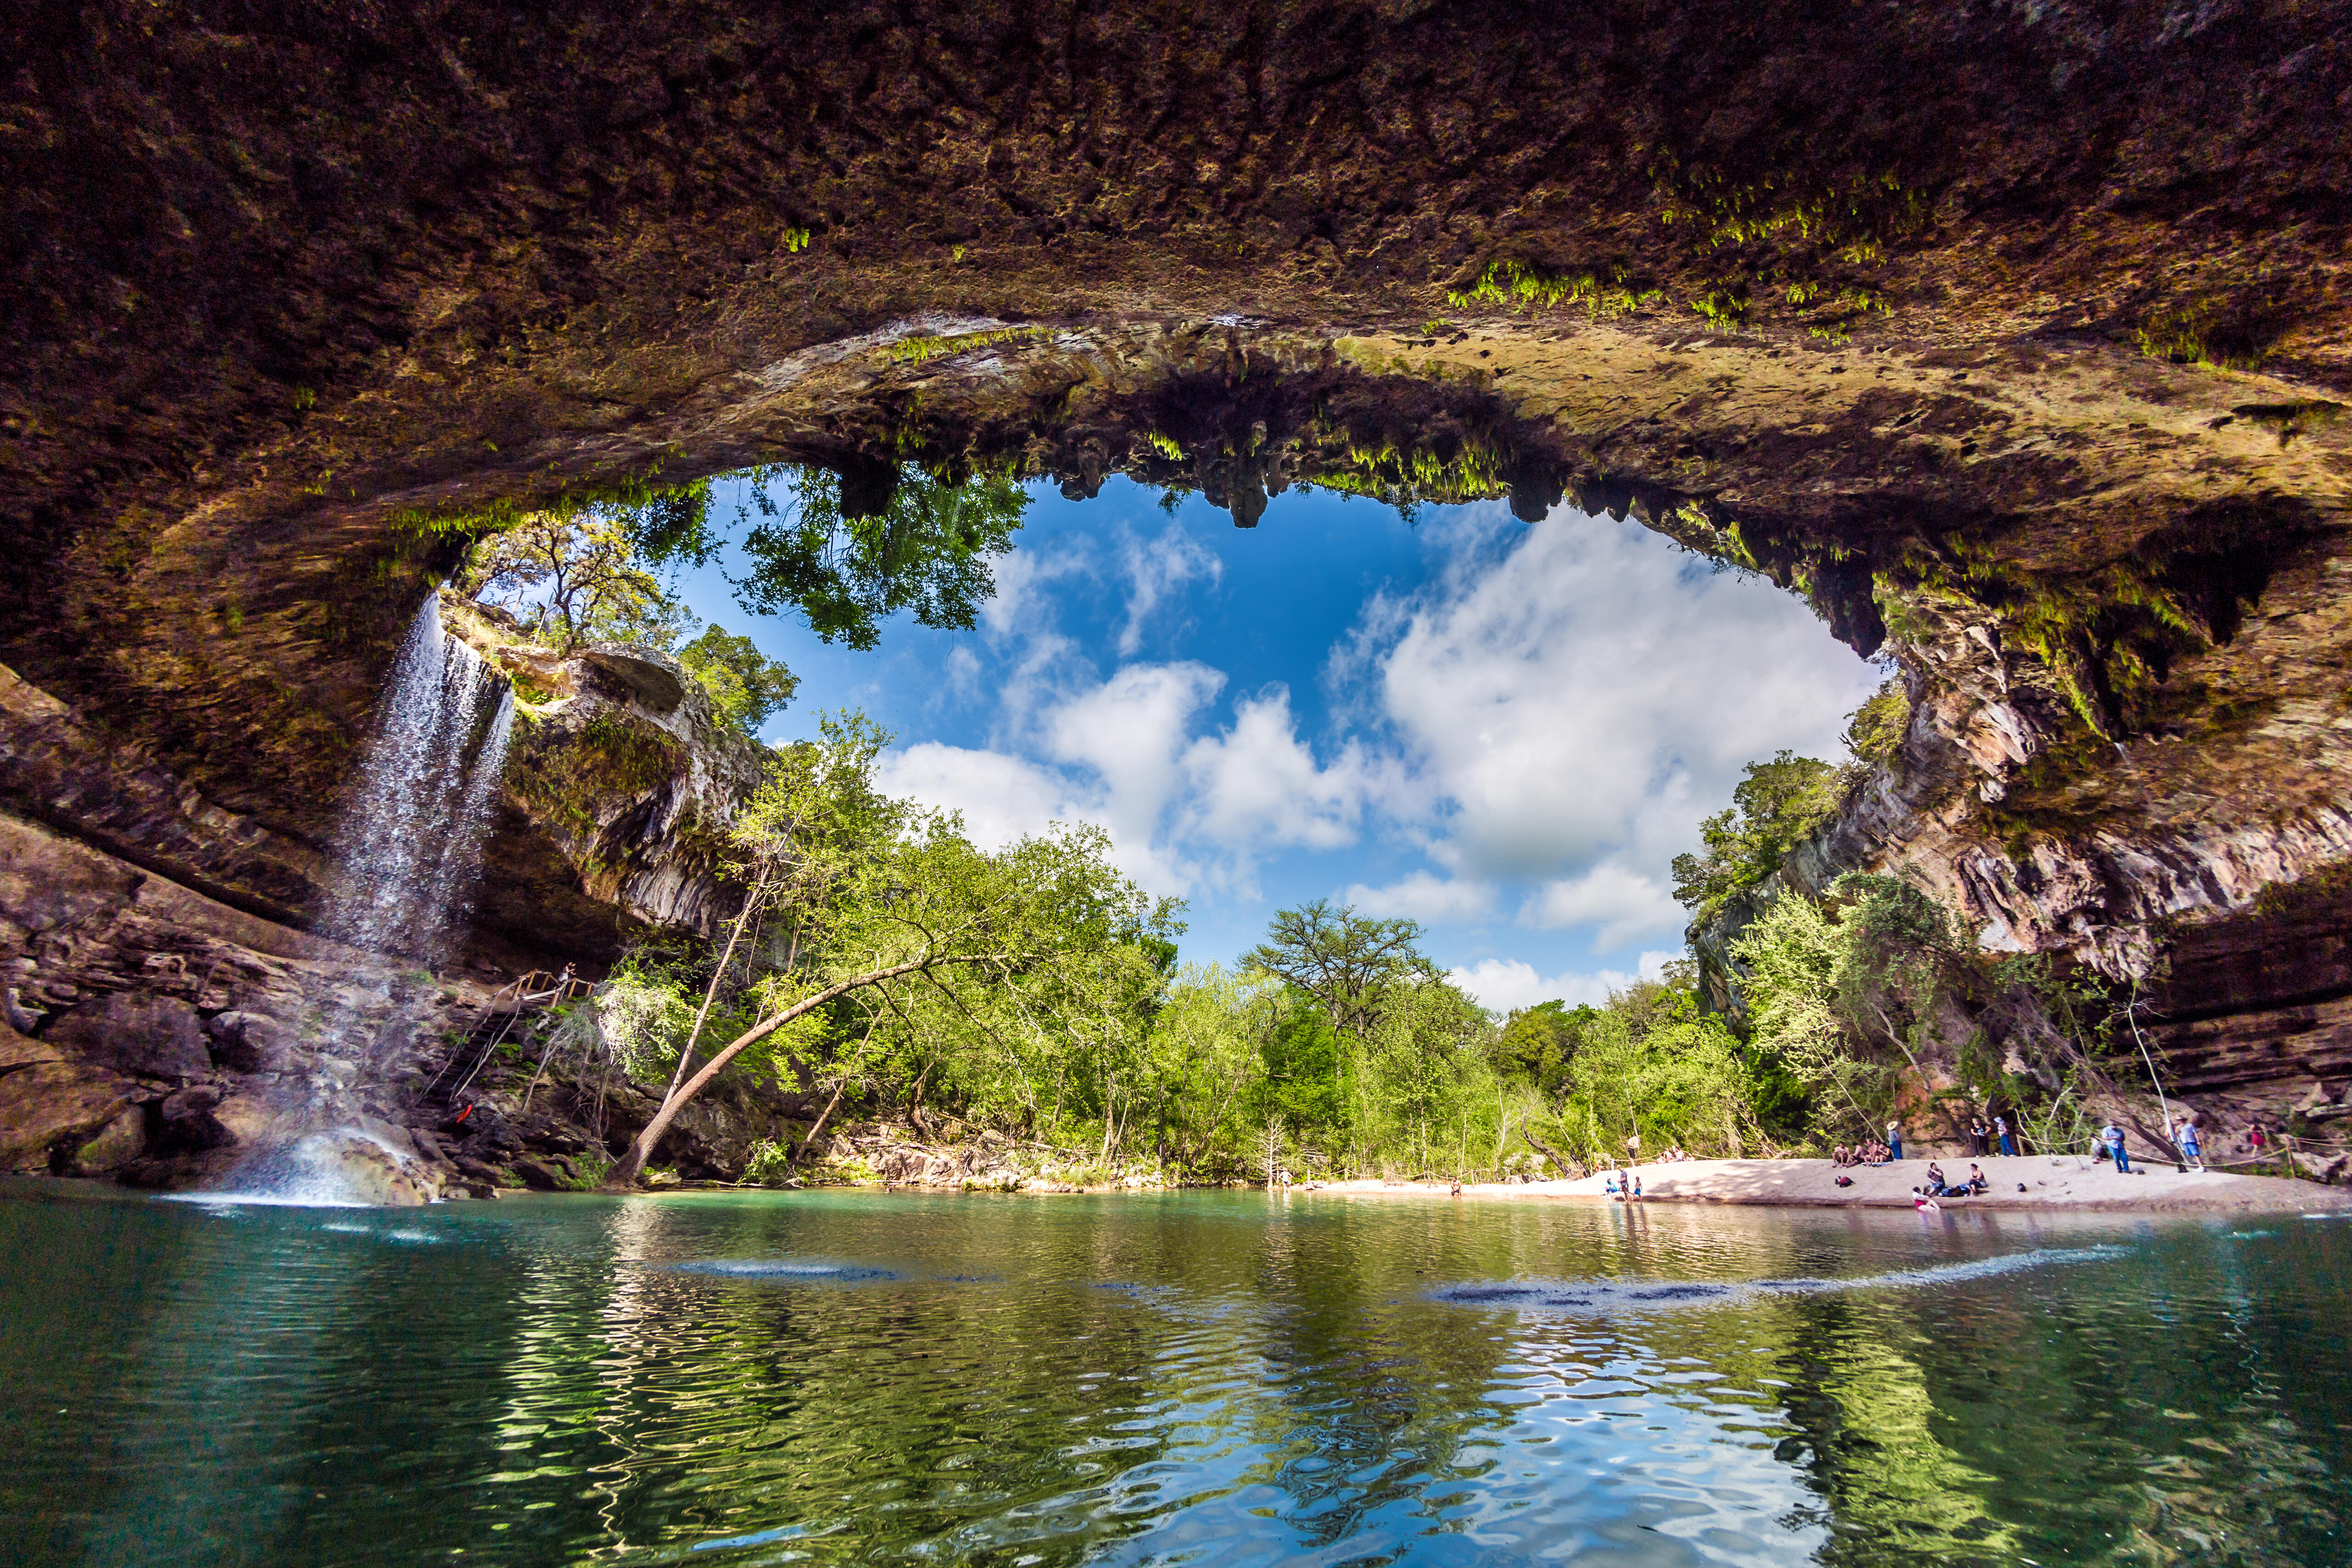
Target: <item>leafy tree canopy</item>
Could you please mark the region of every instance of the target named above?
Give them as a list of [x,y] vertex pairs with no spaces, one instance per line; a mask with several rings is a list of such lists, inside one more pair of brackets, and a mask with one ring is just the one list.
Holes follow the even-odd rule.
[[722,713],[747,731],[755,734],[766,720],[787,704],[796,689],[799,681],[782,663],[766,658],[749,637],[730,635],[715,623],[678,649],[677,658],[704,684]]
[[505,605],[520,616],[531,635],[567,652],[587,642],[621,641],[667,648],[693,622],[637,558],[634,528],[637,509],[614,503],[597,502],[557,507],[525,516],[516,525],[486,540],[477,550],[470,578],[476,596]]
[[1407,979],[1437,977],[1435,969],[1416,947],[1423,929],[1410,919],[1380,920],[1360,915],[1349,906],[1333,907],[1320,899],[1299,908],[1277,912],[1265,940],[1244,957],[1247,964],[1281,979],[1317,999],[1338,1027],[1365,1038],[1381,1012],[1385,990]]
[[1675,899],[1696,911],[1706,912],[1742,889],[1761,881],[1778,868],[1787,854],[1836,811],[1841,796],[1841,773],[1832,764],[1782,750],[1771,761],[1748,763],[1741,783],[1735,788],[1732,807],[1706,819],[1701,826],[1703,852],[1678,856],[1672,863]]
[[1570,1009],[1563,1000],[1554,1000],[1511,1012],[1506,1020],[1497,1043],[1499,1064],[1507,1071],[1526,1077],[1548,1094],[1557,1094],[1564,1082],[1569,1064],[1583,1034],[1599,1016],[1598,1010],[1586,1005]]
[[769,467],[750,471],[750,499],[739,521],[750,523],[740,547],[749,564],[745,575],[730,578],[745,608],[761,615],[798,610],[821,637],[863,650],[875,647],[882,620],[904,611],[927,626],[967,629],[994,588],[989,558],[1007,552],[1027,506],[1027,492],[1009,477],[988,475],[951,485],[907,464],[889,470],[888,483],[868,487],[859,507],[844,505],[850,485],[818,468]]

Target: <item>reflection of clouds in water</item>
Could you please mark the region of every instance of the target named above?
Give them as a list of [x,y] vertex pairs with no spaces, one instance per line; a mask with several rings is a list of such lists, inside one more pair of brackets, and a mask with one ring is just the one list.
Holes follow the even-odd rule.
[[1868,1289],[1931,1288],[2061,1264],[2105,1261],[2127,1256],[2130,1249],[2112,1245],[2083,1247],[2050,1248],[1921,1268],[1903,1269],[1852,1278],[1785,1279],[1727,1282],[1615,1279],[1568,1280],[1519,1280],[1438,1287],[1428,1293],[1432,1300],[1456,1305],[1504,1306],[1519,1310],[1625,1313],[1740,1303],[1763,1297],[1812,1295]]

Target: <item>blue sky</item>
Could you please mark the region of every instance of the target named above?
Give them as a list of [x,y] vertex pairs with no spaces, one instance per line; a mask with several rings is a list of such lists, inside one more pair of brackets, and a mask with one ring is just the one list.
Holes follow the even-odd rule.
[[[1275,909],[1320,896],[1424,922],[1431,954],[1497,1010],[1556,995],[1586,1001],[1680,952],[1683,912],[1668,897],[1667,862],[1696,843],[1697,820],[1726,804],[1742,764],[1782,748],[1834,759],[1842,721],[1880,679],[1789,595],[1702,563],[1642,527],[1561,509],[1531,527],[1496,503],[1424,509],[1412,525],[1385,506],[1315,490],[1279,496],[1253,531],[1192,496],[1169,516],[1156,492],[1114,478],[1094,501],[1072,502],[1041,484],[980,626],[955,633],[894,620],[871,653],[824,644],[797,620],[747,616],[715,565],[678,584],[695,613],[748,636],[802,678],[798,698],[764,732],[771,742],[813,733],[820,711],[859,706],[898,735],[884,777],[892,792],[961,810],[982,842],[1000,843],[1056,818],[1097,821],[1112,833],[1122,865],[1149,889],[1189,900],[1186,959],[1231,961],[1256,941]],[[732,517],[735,492],[721,483],[713,513]]]

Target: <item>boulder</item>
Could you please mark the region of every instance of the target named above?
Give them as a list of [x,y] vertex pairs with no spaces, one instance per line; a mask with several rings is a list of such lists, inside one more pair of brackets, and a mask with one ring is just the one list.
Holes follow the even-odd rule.
[[0,1171],[45,1173],[52,1170],[52,1151],[61,1144],[84,1145],[131,1106],[132,1085],[103,1069],[63,1061],[36,1063],[0,1076]]
[[268,1106],[250,1096],[239,1095],[225,1100],[214,1107],[210,1113],[213,1121],[226,1132],[235,1143],[257,1145],[266,1142],[276,1115]]
[[2293,1156],[2294,1163],[2310,1178],[2322,1184],[2336,1184],[2345,1181],[2348,1172],[2352,1172],[2352,1154],[2339,1153],[2326,1155],[2298,1150]]
[[214,1068],[199,1016],[191,1005],[174,997],[114,993],[99,1001],[83,1003],[52,1026],[45,1038],[72,1057],[121,1073],[143,1077],[192,1080],[206,1077]]
[[147,1146],[146,1113],[142,1108],[134,1106],[121,1112],[73,1154],[68,1164],[71,1173],[84,1175],[104,1174],[118,1170],[144,1155]]
[[413,1206],[429,1203],[438,1194],[438,1178],[409,1157],[373,1137],[351,1128],[334,1128],[312,1133],[291,1144],[263,1152],[241,1163],[225,1184],[225,1190],[272,1196],[297,1203],[381,1206]]
[[0,1025],[0,1074],[36,1064],[65,1061],[64,1054],[51,1045],[21,1033],[13,1026]]
[[206,1085],[180,1090],[167,1097],[162,1103],[163,1145],[173,1152],[197,1152],[233,1146],[239,1142],[236,1133],[214,1113],[225,1098],[223,1090]]
[[263,1071],[289,1072],[301,1070],[306,1064],[300,1061],[297,1038],[289,1026],[266,1015],[243,1010],[219,1014],[205,1024],[212,1059],[220,1067],[242,1073]]

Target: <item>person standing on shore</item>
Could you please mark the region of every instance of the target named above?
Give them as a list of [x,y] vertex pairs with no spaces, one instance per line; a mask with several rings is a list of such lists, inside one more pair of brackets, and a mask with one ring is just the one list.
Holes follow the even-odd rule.
[[1892,1161],[1898,1162],[1903,1160],[1902,1127],[1899,1120],[1890,1120],[1886,1131],[1886,1142]]
[[2116,1171],[2128,1174],[2130,1169],[2125,1134],[2118,1125],[2111,1121],[2100,1131],[2099,1137],[2105,1149],[2111,1153]]
[[1996,1115],[1994,1121],[1994,1131],[2000,1154],[2004,1157],[2015,1157],[2016,1151],[2011,1133],[2005,1113]]
[[2183,1118],[2179,1126],[2176,1140],[2179,1149],[2188,1163],[2200,1170],[2203,1169],[2198,1128],[2193,1121]]

